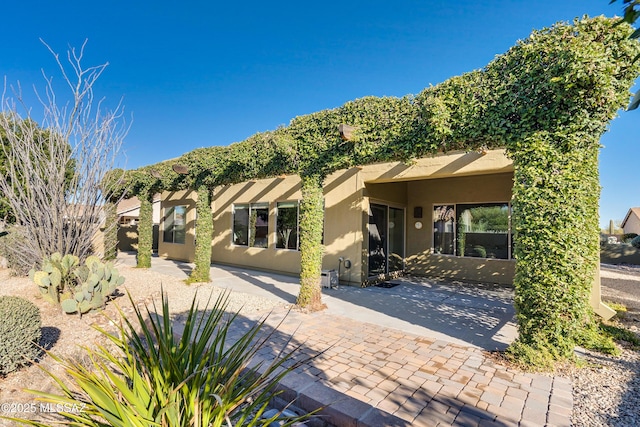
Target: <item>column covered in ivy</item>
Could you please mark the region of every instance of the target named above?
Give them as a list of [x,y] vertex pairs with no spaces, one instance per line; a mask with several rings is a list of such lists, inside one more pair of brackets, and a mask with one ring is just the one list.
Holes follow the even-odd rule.
[[322,237],[324,220],[323,181],[322,177],[317,175],[302,176],[302,199],[300,203],[300,221],[299,225],[300,233],[301,270],[300,277],[300,291],[296,302],[298,306],[314,311],[322,309],[321,294],[321,273],[323,253]]
[[117,238],[118,228],[117,205],[109,200],[105,204],[105,223],[103,239],[104,251],[104,260],[112,260],[116,258],[117,252],[118,236]]
[[138,196],[140,201],[140,210],[138,228],[138,240],[137,267],[140,268],[150,268],[151,266],[152,247],[153,237],[153,216],[152,212],[153,208],[153,195],[152,191],[147,193],[143,193]]
[[189,283],[198,282],[207,282],[211,281],[210,275],[211,255],[212,251],[211,246],[211,242],[213,231],[213,223],[211,207],[211,190],[205,185],[200,185],[197,190],[196,212],[197,220],[196,218],[195,236],[196,240],[195,249],[195,259],[194,257],[195,266],[188,280]]
[[598,176],[598,135],[578,134],[563,135],[540,132],[529,137],[514,154],[513,221],[515,232],[516,275],[514,280],[515,300],[519,330],[519,339],[512,350],[521,358],[527,356],[549,360],[570,357],[590,321],[589,295],[599,259],[598,201],[600,190]]

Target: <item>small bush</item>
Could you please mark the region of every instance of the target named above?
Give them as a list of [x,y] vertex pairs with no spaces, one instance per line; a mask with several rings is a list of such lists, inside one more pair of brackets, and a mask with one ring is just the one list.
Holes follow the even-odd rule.
[[620,354],[620,350],[616,345],[614,341],[614,336],[606,329],[601,321],[594,321],[589,326],[584,329],[578,339],[577,345],[578,344],[587,349],[602,353],[616,356]]
[[630,243],[633,239],[637,237],[639,235],[636,233],[624,233],[622,237],[622,242],[625,243]]
[[487,252],[484,246],[479,245],[475,245],[477,246],[474,246],[474,250],[475,256],[482,258],[486,258],[487,256]]
[[39,355],[40,350],[38,345],[41,334],[41,323],[40,312],[37,306],[23,298],[12,296],[1,296],[0,303],[0,375],[5,375],[27,365]]
[[623,304],[612,301],[604,301],[604,303],[612,309],[616,311],[616,317],[619,318],[624,318],[627,312],[627,307]]
[[551,371],[558,362],[566,362],[569,358],[555,351],[555,346],[546,343],[542,337],[540,341],[534,341],[530,343],[525,343],[519,339],[513,342],[507,349],[504,356],[511,362],[518,366],[522,369],[528,371]]
[[4,232],[0,233],[0,257],[4,257],[7,261],[7,267],[11,269],[18,275],[26,275],[33,265],[27,263],[24,256],[14,249],[23,246],[21,243],[25,238],[19,227],[12,226],[7,228]]
[[640,349],[640,338],[635,333],[630,330],[623,327],[617,322],[609,322],[605,323],[601,323],[600,327],[604,334],[610,337],[611,339],[621,343],[625,343],[633,349],[637,350]]
[[640,249],[640,236],[637,236],[630,241],[631,245],[635,247]]

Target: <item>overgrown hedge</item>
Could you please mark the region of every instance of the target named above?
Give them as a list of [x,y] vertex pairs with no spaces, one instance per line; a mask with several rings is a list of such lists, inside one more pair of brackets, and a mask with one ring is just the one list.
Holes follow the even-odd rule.
[[[413,96],[358,99],[335,109],[326,110],[293,119],[289,126],[258,134],[230,146],[194,150],[175,160],[129,172],[128,182],[134,188],[177,189],[198,187],[203,182],[207,187],[287,174],[301,175],[306,200],[301,205],[301,244],[302,268],[300,304],[307,304],[308,286],[319,288],[321,227],[315,227],[318,214],[316,199],[327,174],[342,168],[384,161],[406,161],[452,150],[472,150],[480,148],[506,148],[515,168],[513,193],[516,269],[516,305],[520,330],[519,346],[542,345],[560,358],[568,356],[579,333],[589,319],[588,292],[594,276],[598,250],[598,203],[599,191],[597,161],[600,137],[608,123],[629,100],[629,90],[640,69],[633,60],[639,50],[637,42],[629,39],[631,27],[603,17],[578,19],[571,25],[563,23],[535,32],[482,69],[455,77]],[[340,138],[338,127],[342,122],[357,127],[352,141],[346,142]],[[188,165],[189,173],[181,176],[172,171],[172,164]],[[304,218],[313,218],[306,227]]]

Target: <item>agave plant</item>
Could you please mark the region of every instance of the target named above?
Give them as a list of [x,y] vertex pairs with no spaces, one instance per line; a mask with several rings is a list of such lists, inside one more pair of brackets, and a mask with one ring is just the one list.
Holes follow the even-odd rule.
[[[286,427],[309,418],[312,414],[292,415],[291,411],[278,412],[267,418],[264,414],[271,398],[279,393],[275,386],[279,380],[306,360],[284,364],[300,346],[293,346],[292,350],[282,351],[270,362],[252,362],[257,353],[274,335],[276,328],[269,333],[259,334],[266,319],[252,326],[237,340],[229,339],[231,325],[238,315],[224,312],[228,302],[228,294],[221,294],[209,310],[211,297],[203,311],[199,311],[195,296],[187,315],[180,335],[176,334],[171,317],[167,297],[163,291],[161,316],[153,303],[153,311],[145,307],[146,317],[130,298],[135,311],[135,325],[120,312],[121,320],[115,334],[100,330],[115,346],[116,351],[100,345],[96,350],[85,348],[89,363],[52,357],[64,366],[68,377],[62,378],[48,371],[59,387],[59,395],[31,390],[43,404],[66,409],[58,414],[64,419],[61,424],[77,426],[167,427],[182,426],[266,426],[275,421]],[[52,424],[31,420],[11,419],[25,424],[44,427]]]

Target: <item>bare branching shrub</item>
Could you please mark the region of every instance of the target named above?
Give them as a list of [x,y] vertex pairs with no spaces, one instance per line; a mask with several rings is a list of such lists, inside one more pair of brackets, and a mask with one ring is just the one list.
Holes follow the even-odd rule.
[[[80,50],[70,49],[65,62],[48,46],[71,93],[69,101],[61,101],[55,92],[52,78],[45,77],[45,92],[36,94],[43,108],[42,120],[39,125],[31,116],[31,110],[25,103],[19,86],[9,86],[11,97],[7,96],[6,86],[2,99],[2,112],[0,116],[0,131],[4,139],[2,146],[5,164],[0,170],[0,188],[10,205],[17,224],[26,238],[9,249],[22,257],[26,264],[37,267],[44,257],[56,252],[76,255],[82,259],[95,252],[92,243],[104,220],[103,206],[106,200],[113,200],[113,185],[118,184],[112,178],[106,186],[105,174],[114,168],[122,142],[128,130],[123,114],[123,106],[119,102],[112,111],[105,111],[102,100],[94,98],[93,86],[108,64],[85,68],[81,64],[86,41]],[[106,224],[106,232],[117,224]],[[100,256],[104,249],[98,248]]]

